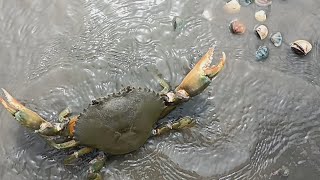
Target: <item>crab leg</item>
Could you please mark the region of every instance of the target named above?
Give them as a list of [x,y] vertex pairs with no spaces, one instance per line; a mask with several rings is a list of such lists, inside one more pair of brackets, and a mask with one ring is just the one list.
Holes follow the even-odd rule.
[[55,141],[49,140],[47,138],[48,143],[52,146],[57,149],[65,149],[77,146],[79,143],[78,141],[72,140],[66,142],[60,143],[59,144],[54,142]]
[[202,92],[210,83],[212,78],[216,75],[221,71],[225,64],[226,58],[226,56],[224,52],[222,52],[222,57],[220,58],[220,62],[215,66],[216,65],[210,66],[210,65],[212,61],[214,53],[214,49],[210,48],[206,54],[202,57],[194,67],[187,75],[183,80],[181,84],[175,89],[176,94],[181,96],[182,95],[186,97],[192,97]]
[[2,88],[2,92],[3,91],[8,102],[7,103],[4,99],[0,98],[0,101],[5,108],[11,113],[18,122],[24,126],[34,130],[39,130],[42,124],[44,124],[49,123],[46,121],[36,113],[31,110],[28,109],[19,102],[9,94],[6,90]]
[[160,93],[160,94],[164,94],[168,93],[170,89],[170,85],[162,78],[159,76],[161,76],[160,74],[152,73],[153,76],[158,82],[162,87],[163,89]]
[[2,105],[6,108],[8,112],[12,114],[15,119],[22,125],[30,129],[35,131],[35,132],[45,136],[52,136],[57,135],[63,130],[67,123],[58,123],[52,124],[49,122],[43,119],[43,118],[33,111],[27,108],[9,94],[6,90],[2,88],[2,90],[4,93],[7,100],[7,101],[0,97],[0,101]]
[[67,108],[60,112],[59,117],[58,115],[59,121],[60,122],[62,122],[68,120],[67,116],[71,114],[71,110],[68,106]]
[[68,156],[68,157],[64,159],[64,164],[69,164],[73,161],[80,157],[81,156],[85,155],[92,152],[94,150],[93,148],[85,147],[81,149]]
[[88,172],[88,179],[91,180],[101,180],[103,179],[100,173],[100,172],[104,165],[106,161],[106,155],[102,152],[100,152],[94,159],[89,162],[90,166]]
[[174,130],[178,130],[186,128],[191,127],[195,124],[195,120],[187,116],[174,121],[175,122],[169,122],[165,124],[159,126],[155,129],[152,132],[153,135],[159,135],[169,131],[173,129]]

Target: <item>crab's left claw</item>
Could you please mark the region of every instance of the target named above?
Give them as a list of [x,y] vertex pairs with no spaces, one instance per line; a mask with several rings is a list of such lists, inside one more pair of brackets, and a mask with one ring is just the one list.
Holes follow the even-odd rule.
[[210,66],[211,63],[213,58],[214,50],[213,48],[210,48],[206,54],[202,57],[194,67],[187,75],[183,80],[181,84],[175,89],[175,94],[179,96],[186,97],[192,97],[202,92],[210,83],[212,78],[216,75],[221,71],[225,64],[226,58],[226,56],[224,52],[222,52],[222,57],[220,58],[220,62],[216,65]]
[[4,93],[7,100],[8,101],[6,101],[0,97],[0,101],[2,104],[7,110],[9,112],[13,115],[18,122],[24,126],[29,128],[33,130],[39,130],[41,126],[41,124],[46,124],[47,122],[41,117],[38,114],[22,105],[22,104],[10,95],[6,90],[2,88],[2,90]]

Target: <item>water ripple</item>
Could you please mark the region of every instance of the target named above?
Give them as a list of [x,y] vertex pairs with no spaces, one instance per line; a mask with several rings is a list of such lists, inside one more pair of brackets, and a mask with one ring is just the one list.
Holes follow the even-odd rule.
[[[320,16],[316,13],[320,6],[315,0],[307,3],[286,1],[274,1],[266,22],[271,32],[282,31],[286,42],[277,49],[268,41],[261,41],[254,36],[253,28],[256,24],[253,16],[256,6],[243,7],[238,15],[225,15],[221,8],[225,2],[219,1],[142,1],[99,0],[95,1],[43,1],[37,0],[20,2],[21,1],[0,1],[0,33],[0,52],[4,66],[0,66],[0,84],[41,115],[51,121],[57,121],[57,114],[67,106],[72,108],[76,115],[93,99],[118,90],[127,85],[147,87],[156,90],[162,89],[152,76],[153,72],[159,73],[174,87],[180,83],[182,79],[209,47],[216,47],[215,64],[223,50],[227,55],[227,64],[223,71],[204,92],[179,108],[165,120],[187,115],[196,119],[197,123],[195,127],[178,132],[174,131],[159,137],[153,137],[138,151],[122,156],[110,157],[103,171],[105,177],[109,179],[267,179],[279,167],[286,165],[293,169],[307,172],[311,179],[320,171],[319,150],[319,83],[318,77],[319,35],[317,28]],[[0,111],[0,128],[3,135],[0,146],[0,179],[73,179],[84,178],[89,156],[74,167],[66,167],[61,163],[63,158],[71,152],[53,150],[40,138],[14,122],[7,112]],[[314,48],[306,57],[300,57],[292,53],[288,45],[291,41],[302,38],[312,41]],[[247,26],[247,32],[241,36],[233,36],[228,29],[229,22],[235,18],[240,18]],[[254,51],[261,45],[267,45],[270,49],[270,57],[264,62],[255,62]],[[172,20],[174,16],[179,16],[187,22],[180,31],[173,31]]]

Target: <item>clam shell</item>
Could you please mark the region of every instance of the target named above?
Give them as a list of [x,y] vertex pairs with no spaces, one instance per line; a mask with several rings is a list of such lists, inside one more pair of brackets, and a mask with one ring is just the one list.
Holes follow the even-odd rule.
[[174,31],[178,31],[182,29],[185,23],[185,22],[181,17],[177,16],[175,16],[172,21],[172,23]]
[[252,0],[239,0],[239,4],[243,6],[248,6],[249,5],[254,1]]
[[240,21],[238,20],[233,20],[232,22],[231,20],[230,27],[229,25],[230,31],[234,34],[241,34],[245,33],[246,29],[245,25]]
[[272,0],[255,0],[255,3],[259,6],[263,7],[268,6],[272,4]]
[[266,38],[268,34],[268,28],[264,25],[260,25],[256,27],[255,30],[255,31],[260,39],[262,40]]
[[267,18],[266,14],[264,10],[259,10],[261,11],[257,11],[255,14],[255,19],[260,22],[264,22]]
[[269,49],[265,46],[260,46],[256,52],[256,60],[259,61],[266,59],[269,55]]
[[228,2],[224,5],[223,9],[226,11],[226,12],[231,14],[238,13],[240,10],[241,6],[237,0],[232,0]]
[[274,34],[270,37],[271,42],[275,45],[273,46],[279,47],[282,43],[283,39],[282,36],[280,32],[278,32]]
[[312,47],[311,43],[305,40],[298,40],[294,41],[294,42],[290,44],[291,49],[297,54],[300,55],[307,55],[312,49]]

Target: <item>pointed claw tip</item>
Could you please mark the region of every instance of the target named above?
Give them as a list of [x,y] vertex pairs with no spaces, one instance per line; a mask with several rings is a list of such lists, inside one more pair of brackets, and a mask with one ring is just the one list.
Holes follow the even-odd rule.
[[1,88],[5,95],[9,102],[13,97],[3,88]]
[[225,52],[222,52],[222,60],[225,61],[226,60],[226,56]]
[[3,94],[9,93],[3,88],[0,89],[5,93]]
[[11,107],[18,110],[21,110],[25,108],[24,106],[11,95],[3,88],[1,88],[4,93],[7,100],[7,102],[10,106]]

